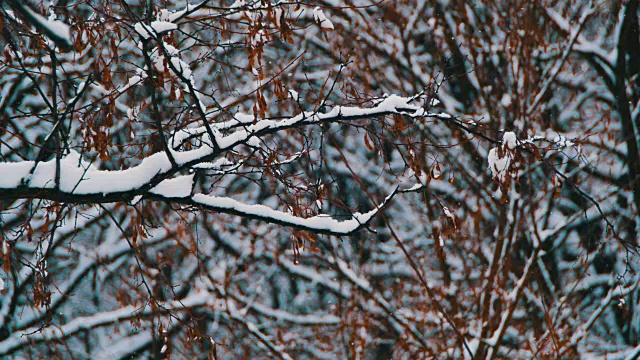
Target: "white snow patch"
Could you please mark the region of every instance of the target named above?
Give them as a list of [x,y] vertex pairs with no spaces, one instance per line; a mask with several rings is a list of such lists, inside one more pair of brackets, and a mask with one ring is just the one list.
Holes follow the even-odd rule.
[[320,7],[315,7],[313,11],[314,20],[319,23],[320,27],[324,29],[334,29],[334,27],[332,23],[324,14]]
[[341,221],[333,218],[331,216],[322,214],[307,218],[298,217],[288,213],[272,209],[264,205],[257,204],[253,205],[242,203],[230,198],[213,196],[202,194],[195,194],[192,198],[195,202],[203,205],[229,212],[260,218],[267,221],[309,228],[311,229],[331,231],[337,233],[349,234],[360,226],[360,224],[368,222],[377,212],[377,208],[365,214],[359,213],[354,213],[351,219]]
[[489,151],[488,158],[489,167],[492,174],[492,178],[502,182],[509,171],[512,162],[514,158],[513,150],[520,144],[514,132],[505,132],[503,136],[501,148],[493,148]]
[[150,24],[146,24],[139,22],[134,25],[134,29],[142,38],[147,39],[151,38],[163,33],[175,30],[178,28],[177,24],[167,21],[154,21]]
[[503,145],[505,145],[510,149],[515,149],[518,144],[518,141],[516,136],[514,132],[506,132],[503,136]]
[[194,174],[189,175],[179,176],[175,178],[165,180],[161,182],[156,186],[150,190],[150,192],[164,197],[171,198],[183,198],[191,196]]
[[512,159],[512,155],[508,153],[504,153],[504,157],[500,157],[498,153],[498,148],[494,148],[489,151],[488,158],[489,167],[491,171],[493,178],[501,182],[504,181],[505,177],[508,172]]
[[500,101],[501,105],[506,108],[512,104],[512,99],[510,95],[505,93],[502,97]]
[[233,9],[238,8],[246,6],[246,0],[237,0],[228,8]]
[[295,101],[298,102],[299,100],[299,95],[297,91],[291,89],[291,90],[287,91],[289,92],[289,97]]
[[443,212],[445,215],[446,216],[452,220],[456,221],[455,220],[455,217],[451,212],[448,207],[443,207]]
[[558,135],[560,136],[556,136],[553,140],[553,144],[554,143],[561,148],[563,148],[570,147],[574,145],[574,143],[566,138],[566,137],[562,135]]
[[23,9],[30,14],[39,25],[47,29],[54,34],[65,41],[68,44],[72,44],[71,37],[71,32],[70,27],[66,24],[60,21],[56,20],[48,20],[39,14],[30,9],[28,6],[23,6]]

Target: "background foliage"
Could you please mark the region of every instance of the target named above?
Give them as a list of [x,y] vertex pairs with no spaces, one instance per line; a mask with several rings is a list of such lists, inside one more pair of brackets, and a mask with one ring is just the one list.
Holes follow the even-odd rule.
[[[640,206],[640,46],[638,1],[488,1],[346,0],[296,1],[212,0],[190,5],[182,1],[63,1],[31,1],[28,6],[54,24],[56,19],[70,26],[70,45],[34,25],[17,2],[3,1],[0,13],[0,151],[0,240],[3,244],[0,299],[0,355],[24,358],[221,358],[372,359],[461,358],[583,358],[633,359],[640,354],[640,311],[638,261],[638,210]],[[178,156],[208,148],[215,154],[186,164],[170,162],[171,173],[135,173],[153,179],[130,191],[110,192],[110,181],[85,196],[62,190],[61,163],[110,171],[123,184],[136,180],[115,171],[135,168],[157,155]],[[308,218],[325,213],[343,221],[386,204],[370,222],[343,231],[300,226],[283,215]],[[238,207],[212,207],[192,199],[195,192],[268,207],[280,213],[275,219]],[[218,152],[212,138],[227,139],[271,122],[291,121],[300,113],[304,119],[328,118],[260,132]],[[49,185],[35,186],[39,174],[9,186],[20,164],[50,164]],[[191,182],[153,190],[153,185],[175,176],[188,176]],[[359,110],[357,117],[336,116],[337,106]]]

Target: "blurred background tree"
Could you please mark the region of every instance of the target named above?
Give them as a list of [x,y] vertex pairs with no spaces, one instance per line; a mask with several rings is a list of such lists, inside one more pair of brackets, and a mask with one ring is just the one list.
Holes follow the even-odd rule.
[[638,249],[640,89],[640,42],[638,1],[421,1],[325,0],[312,2],[248,0],[103,2],[81,1],[2,2],[0,12],[0,230],[2,253],[0,276],[0,355],[15,358],[404,359],[429,358],[582,358],[633,359],[640,355],[640,284]]

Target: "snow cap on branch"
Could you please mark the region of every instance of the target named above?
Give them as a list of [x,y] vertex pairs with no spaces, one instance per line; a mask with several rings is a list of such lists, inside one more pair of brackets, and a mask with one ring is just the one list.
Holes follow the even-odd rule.
[[331,21],[326,17],[324,13],[321,9],[320,7],[315,7],[313,11],[314,19],[321,27],[323,29],[334,29],[334,27]]
[[513,150],[520,144],[514,132],[505,132],[503,136],[501,147],[492,148],[489,152],[488,157],[489,168],[490,168],[492,174],[492,178],[502,183],[507,178],[507,174],[511,171],[511,166],[514,158],[514,154]]

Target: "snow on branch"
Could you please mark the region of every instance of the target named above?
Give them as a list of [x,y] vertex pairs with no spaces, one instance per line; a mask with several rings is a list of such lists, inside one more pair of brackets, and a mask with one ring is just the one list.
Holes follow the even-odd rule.
[[514,132],[505,132],[502,142],[502,146],[494,148],[489,151],[488,158],[489,167],[493,178],[500,182],[504,182],[506,177],[511,173],[511,165],[514,158],[513,151],[518,145],[518,141]]
[[42,33],[54,42],[56,46],[62,49],[70,49],[73,44],[71,38],[71,34],[70,27],[66,24],[57,20],[49,20],[34,11],[20,1],[8,1],[9,5],[17,12],[19,13],[28,21],[40,32]]
[[366,213],[353,213],[351,219],[340,221],[330,216],[322,214],[307,218],[298,217],[288,213],[272,209],[263,205],[248,205],[226,197],[220,197],[201,194],[197,194],[190,198],[193,203],[218,212],[237,215],[248,218],[260,220],[276,224],[294,227],[298,229],[311,231],[317,233],[332,235],[349,235],[359,230],[368,224],[371,220],[397,193],[397,189],[387,197],[383,203]]
[[104,312],[85,317],[78,317],[61,326],[50,326],[43,328],[35,327],[16,332],[6,339],[0,342],[0,355],[5,355],[10,354],[23,346],[41,342],[64,339],[75,334],[82,331],[110,325],[118,322],[140,316],[149,315],[156,312],[178,311],[184,309],[190,309],[205,306],[213,301],[213,296],[208,293],[197,293],[181,300],[166,302],[154,309],[147,307],[141,308],[134,306],[126,306],[113,311]]
[[135,31],[144,39],[155,38],[164,33],[175,30],[179,27],[171,22],[158,20],[152,22],[149,24],[145,24],[140,22],[135,24],[134,27]]
[[[222,131],[243,128],[224,136],[216,137],[216,142],[222,149],[229,149],[252,138],[300,126],[341,121],[349,121],[385,115],[399,114],[416,118],[425,117],[447,120],[453,119],[451,115],[443,113],[428,112],[423,108],[412,103],[416,97],[402,97],[395,95],[391,95],[377,101],[374,107],[367,108],[359,107],[337,106],[325,113],[317,112],[302,112],[294,116],[278,120],[266,119],[260,119],[252,125],[254,118],[240,115],[236,115],[236,119],[214,125],[218,131]],[[174,146],[180,145],[185,140],[197,137],[206,133],[206,127],[193,127],[178,131],[168,142]]]
[[320,7],[315,7],[313,11],[314,20],[319,24],[322,29],[334,29],[334,27],[331,21],[326,17],[324,13],[321,9]]
[[[246,297],[234,292],[226,291],[225,293],[233,299],[242,303],[243,307],[248,308],[260,315],[279,321],[284,321],[301,325],[316,325],[320,324],[325,325],[340,325],[340,318],[334,315],[325,313],[321,314],[294,314],[290,312],[279,309],[272,308],[259,303],[257,303]],[[225,291],[216,285],[220,293]]]
[[291,128],[315,124],[354,120],[390,114],[400,114],[413,117],[429,117],[449,119],[450,115],[425,112],[423,108],[412,104],[416,97],[390,96],[377,100],[375,106],[369,108],[337,106],[327,113],[305,112],[291,117],[278,120],[262,119],[253,124],[239,127],[237,120],[216,125],[214,148],[209,135],[204,128],[187,129],[177,133],[168,143],[174,144],[194,135],[201,137],[203,145],[195,149],[182,151],[170,150],[175,162],[175,167],[164,152],[159,152],[145,158],[136,166],[123,170],[113,171],[96,169],[93,165],[83,161],[81,155],[73,151],[62,159],[45,162],[26,161],[0,163],[0,173],[7,175],[0,178],[0,199],[38,198],[69,203],[94,203],[131,202],[140,197],[193,206],[200,206],[218,212],[236,215],[323,234],[348,235],[361,229],[399,192],[407,192],[397,188],[379,205],[365,214],[356,213],[349,219],[339,221],[328,215],[319,215],[308,218],[302,218],[261,205],[248,205],[226,197],[203,194],[193,194],[193,175],[179,176],[180,172],[197,168],[200,164],[221,158],[223,154],[238,146],[254,144],[257,139]]

